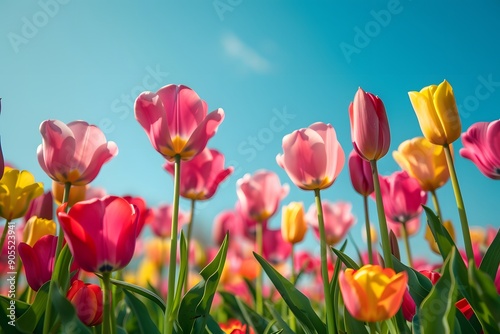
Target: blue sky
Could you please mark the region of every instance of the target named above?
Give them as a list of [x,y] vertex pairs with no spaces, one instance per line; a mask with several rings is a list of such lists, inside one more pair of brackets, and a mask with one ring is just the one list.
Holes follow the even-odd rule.
[[[187,84],[207,101],[210,110],[222,107],[227,116],[209,146],[223,152],[235,171],[212,200],[198,207],[195,228],[200,232],[210,231],[212,220],[220,210],[232,208],[236,200],[235,181],[246,173],[264,168],[277,172],[283,182],[291,183],[275,161],[284,135],[318,121],[332,124],[346,153],[352,149],[347,108],[358,87],[380,96],[385,103],[391,128],[391,153],[403,141],[422,134],[406,93],[446,79],[452,84],[461,115],[463,131],[475,122],[497,120],[500,115],[500,65],[499,61],[500,2],[491,0],[480,3],[443,1],[430,5],[417,1],[260,1],[238,0],[196,1],[86,1],[56,0],[22,1],[7,0],[0,3],[0,95],[3,99],[0,131],[5,158],[20,168],[33,172],[38,180],[51,185],[36,160],[36,148],[41,142],[38,126],[44,119],[59,119],[65,122],[81,119],[100,126],[109,140],[115,141],[121,152],[103,168],[93,185],[106,188],[109,193],[120,195],[130,193],[143,196],[151,206],[172,200],[172,179],[161,168],[163,159],[153,148],[133,115],[132,102],[141,91],[157,89],[169,83]],[[458,156],[461,141],[455,142],[456,164],[470,225],[499,226],[498,196],[500,184],[483,176],[472,163]],[[333,201],[344,200],[352,202],[358,222],[351,232],[360,245],[363,224],[362,199],[352,190],[346,165],[333,187],[323,192],[323,198]],[[438,191],[444,216],[454,221],[459,230],[459,220],[450,183]],[[303,200],[307,208],[313,201],[313,194],[292,187],[284,203]],[[387,175],[399,169],[389,153],[379,164],[380,173]],[[411,239],[415,255],[430,255],[420,233]],[[310,232],[302,246],[318,251]],[[371,201],[371,218],[376,219],[375,207]],[[270,226],[279,227],[279,213]],[[187,210],[188,202],[180,203]]]

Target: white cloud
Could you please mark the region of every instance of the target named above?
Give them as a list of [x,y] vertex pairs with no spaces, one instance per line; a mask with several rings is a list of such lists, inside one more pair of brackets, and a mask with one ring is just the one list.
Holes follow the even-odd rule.
[[271,67],[269,61],[264,58],[260,55],[253,49],[247,45],[237,36],[233,34],[230,34],[223,36],[222,41],[223,48],[227,55],[237,60],[248,69],[252,70],[259,73],[265,73],[269,71]]

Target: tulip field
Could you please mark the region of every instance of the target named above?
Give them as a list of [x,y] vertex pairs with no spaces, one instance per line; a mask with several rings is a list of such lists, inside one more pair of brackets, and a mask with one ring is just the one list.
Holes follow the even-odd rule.
[[[118,144],[108,140],[100,128],[81,119],[67,123],[49,118],[40,124],[40,142],[36,154],[40,167],[54,183],[45,186],[28,171],[17,168],[1,155],[0,216],[6,222],[1,226],[0,261],[3,276],[0,286],[0,322],[2,333],[213,333],[321,333],[500,333],[500,236],[496,228],[471,230],[455,166],[456,159],[466,159],[493,183],[500,179],[500,120],[478,122],[463,130],[452,85],[447,80],[407,93],[421,128],[421,136],[403,141],[390,157],[391,131],[383,100],[359,87],[345,111],[349,115],[352,146],[340,145],[334,125],[320,121],[282,136],[282,152],[277,152],[276,163],[288,175],[289,186],[274,172],[263,168],[236,180],[237,203],[234,209],[222,212],[215,219],[212,238],[216,247],[209,248],[196,239],[195,210],[197,203],[217,199],[217,190],[235,170],[226,164],[225,155],[209,145],[226,116],[222,107],[210,112],[207,103],[189,86],[169,83],[155,92],[145,91],[134,98],[134,117],[153,147],[164,160],[163,168],[173,179],[172,203],[151,208],[141,196],[104,194],[89,185],[118,153]],[[355,221],[350,202],[332,202],[321,195],[334,184],[341,172],[348,173],[353,188],[363,201],[365,216],[362,222],[367,244],[354,255],[346,252],[348,233]],[[421,216],[426,218],[425,243],[441,260],[437,265],[421,264],[413,257],[409,237],[415,233]],[[453,222],[442,218],[437,190],[450,182],[459,219]],[[318,256],[296,247],[311,229],[321,249]],[[314,204],[307,210],[302,202],[286,198],[293,186],[309,194]],[[400,168],[387,176],[379,175],[378,161],[393,158]],[[281,228],[271,228],[267,222],[281,211]],[[377,217],[368,217],[368,200],[376,204]],[[189,212],[180,209],[180,197],[192,204]],[[452,144],[460,140],[464,147],[454,153]],[[144,228],[148,227],[154,237],[145,238]]]

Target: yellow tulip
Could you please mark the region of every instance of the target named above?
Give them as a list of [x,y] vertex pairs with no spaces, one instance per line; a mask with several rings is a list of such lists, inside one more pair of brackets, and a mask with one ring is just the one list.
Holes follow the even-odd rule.
[[56,235],[56,223],[52,220],[50,220],[33,216],[27,221],[23,231],[23,241],[32,247],[42,236],[47,235]]
[[410,140],[407,140],[400,144],[397,151],[393,151],[393,157],[400,167],[412,177],[418,180],[421,187],[424,191],[433,191],[444,185],[449,180],[449,171],[443,146],[435,145],[430,142],[426,139],[422,137],[417,137]]
[[307,224],[305,220],[305,216],[303,204],[299,202],[292,202],[282,208],[282,219],[281,230],[283,239],[288,242],[294,244],[302,241],[307,231]]
[[[86,192],[88,185],[75,186],[71,185],[68,203],[69,206],[73,206],[77,202],[85,200]],[[64,193],[65,185],[59,182],[53,181],[52,184],[52,194],[55,201],[57,205],[61,205],[62,203]]]
[[[432,251],[440,256],[440,252],[436,241],[428,225],[427,225],[424,237],[427,241]],[[446,220],[445,222],[444,220],[443,226],[448,232],[454,241],[455,239],[455,232],[454,227],[450,220]]]
[[0,181],[0,217],[2,217],[9,221],[24,216],[30,204],[31,200],[43,194],[43,184],[35,182],[34,176],[29,172],[24,170],[22,171],[16,169],[6,168],[3,176]]
[[413,91],[409,92],[409,97],[419,122],[423,134],[431,143],[444,146],[453,142],[461,136],[461,123],[452,87],[445,79],[440,85],[432,85],[425,87],[419,92]]
[[407,288],[408,275],[405,271],[396,274],[392,268],[383,268],[377,265],[366,265],[357,270],[349,268],[340,272],[339,281],[341,293],[346,307],[350,314],[357,320],[369,322],[375,322],[389,319],[396,314],[402,303],[404,294]]

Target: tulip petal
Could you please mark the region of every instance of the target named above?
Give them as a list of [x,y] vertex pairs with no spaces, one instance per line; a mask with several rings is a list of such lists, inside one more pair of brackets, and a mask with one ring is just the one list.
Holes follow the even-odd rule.
[[37,150],[37,155],[39,163],[43,170],[52,178],[59,177],[61,172],[61,166],[52,162],[64,162],[68,165],[73,167],[73,158],[76,147],[76,142],[73,134],[70,128],[64,123],[58,120],[48,120],[41,123],[40,128],[40,132],[42,135],[42,143]]
[[223,109],[220,108],[212,112],[207,115],[194,131],[185,146],[185,152],[181,155],[184,160],[188,160],[200,152],[207,146],[208,140],[214,136],[219,126],[223,120],[225,116]]

